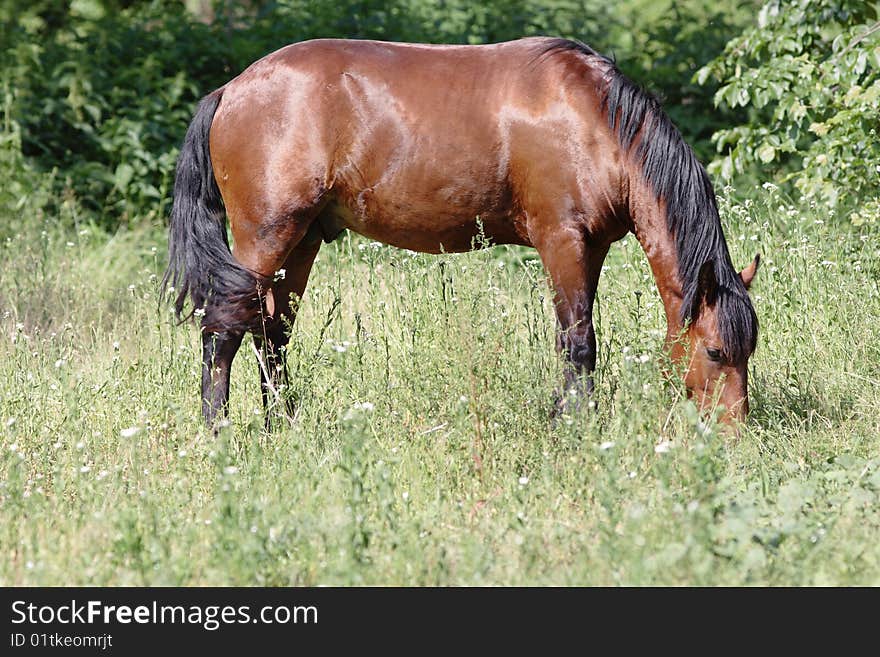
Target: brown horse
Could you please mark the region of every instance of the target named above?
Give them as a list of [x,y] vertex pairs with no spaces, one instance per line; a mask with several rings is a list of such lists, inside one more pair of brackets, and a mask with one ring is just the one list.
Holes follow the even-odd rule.
[[[590,394],[597,349],[591,312],[603,261],[611,244],[633,231],[648,257],[667,315],[667,341],[673,359],[683,364],[687,388],[700,405],[719,399],[730,418],[743,418],[748,409],[747,362],[756,345],[757,320],[747,292],[758,265],[758,258],[740,274],[732,267],[709,177],[655,99],[621,74],[612,61],[580,43],[556,38],[530,38],[484,46],[425,45],[342,40],[317,40],[290,45],[263,58],[202,101],[186,135],[177,166],[165,285],[174,287],[179,317],[189,296],[193,313],[201,317],[204,361],[202,383],[203,414],[210,424],[227,409],[230,367],[246,331],[252,331],[267,357],[261,371],[264,398],[288,377],[283,360],[288,330],[322,239],[330,242],[345,228],[394,246],[430,253],[470,251],[480,229],[494,243],[536,247],[554,288],[559,331],[557,345],[566,360],[565,391]],[[227,246],[224,206],[234,239],[234,257]]]

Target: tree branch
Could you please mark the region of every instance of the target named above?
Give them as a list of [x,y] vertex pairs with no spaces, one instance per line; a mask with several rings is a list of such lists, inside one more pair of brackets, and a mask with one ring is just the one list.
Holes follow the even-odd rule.
[[866,32],[852,40],[843,50],[834,57],[835,60],[841,57],[859,43],[875,32],[880,31],[880,21],[878,21],[870,27]]

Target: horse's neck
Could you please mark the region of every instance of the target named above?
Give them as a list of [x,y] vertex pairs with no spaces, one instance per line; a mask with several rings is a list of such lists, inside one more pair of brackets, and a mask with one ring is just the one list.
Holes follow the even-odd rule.
[[631,182],[629,205],[634,232],[648,259],[661,297],[664,304],[668,324],[667,339],[673,339],[681,329],[680,313],[683,295],[681,283],[678,272],[678,257],[675,239],[668,227],[665,203],[656,199],[652,191],[643,180]]

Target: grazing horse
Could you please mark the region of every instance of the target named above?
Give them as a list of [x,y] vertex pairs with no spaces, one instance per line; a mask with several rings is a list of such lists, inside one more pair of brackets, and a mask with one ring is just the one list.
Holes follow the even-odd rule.
[[[739,273],[732,266],[709,177],[655,98],[621,74],[612,61],[579,42],[555,38],[528,38],[511,42],[476,46],[430,45],[323,39],[289,45],[263,58],[201,101],[184,141],[177,165],[165,287],[174,289],[177,316],[200,315],[203,341],[202,409],[209,425],[227,410],[231,364],[246,332],[251,331],[266,357],[260,368],[264,401],[287,377],[284,355],[290,325],[320,245],[347,229],[390,245],[428,253],[470,251],[481,229],[492,243],[526,245],[536,248],[552,283],[558,326],[557,347],[566,361],[564,389],[576,398],[590,394],[597,352],[592,313],[601,268],[610,245],[632,231],[647,254],[667,315],[667,344],[673,359],[682,364],[688,393],[701,405],[721,401],[728,419],[742,419],[748,411],[747,362],[756,345],[757,319],[747,292],[760,259]],[[228,246],[223,207],[232,229],[234,252]]]

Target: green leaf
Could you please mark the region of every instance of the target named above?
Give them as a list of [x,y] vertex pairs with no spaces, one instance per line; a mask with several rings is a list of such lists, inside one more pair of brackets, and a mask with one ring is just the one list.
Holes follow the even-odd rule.
[[120,190],[125,190],[132,179],[134,174],[134,169],[128,163],[122,163],[116,167],[114,182],[115,186]]
[[765,144],[757,150],[757,154],[760,160],[764,163],[769,163],[773,161],[775,157],[776,153],[776,149],[772,146],[768,144]]
[[709,77],[711,73],[709,66],[704,66],[697,71],[693,78],[696,83],[701,86],[705,84]]
[[99,0],[72,0],[70,3],[70,13],[92,21],[96,21],[104,17],[106,12],[102,4]]

